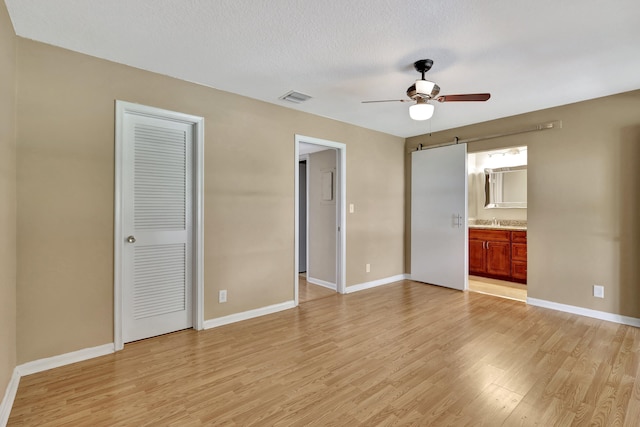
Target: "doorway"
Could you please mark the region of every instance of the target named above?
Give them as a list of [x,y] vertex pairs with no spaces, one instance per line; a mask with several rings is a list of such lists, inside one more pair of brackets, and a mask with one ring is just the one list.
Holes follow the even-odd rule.
[[[345,250],[346,242],[344,225],[346,221],[345,207],[346,145],[341,143],[315,138],[296,135],[295,140],[295,257],[294,297],[296,306],[302,301],[322,295],[339,293],[345,293]],[[311,286],[318,291],[306,292],[301,299],[300,286]],[[301,161],[304,162],[305,177],[301,178]],[[302,199],[306,199],[306,205],[302,206]],[[302,257],[307,257],[303,262]]]
[[470,249],[469,270],[469,290],[472,291],[526,302],[527,294],[526,278],[527,260],[527,146],[518,146],[468,153],[469,185],[469,245]]
[[202,329],[203,319],[202,299],[203,273],[202,205],[203,195],[203,118],[120,101],[116,101],[114,265],[114,341],[116,350],[122,349],[125,343],[187,328]]

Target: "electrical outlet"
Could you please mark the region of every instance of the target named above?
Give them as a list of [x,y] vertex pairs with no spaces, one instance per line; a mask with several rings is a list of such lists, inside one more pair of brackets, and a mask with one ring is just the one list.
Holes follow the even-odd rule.
[[220,290],[219,293],[219,303],[223,303],[227,302],[227,290]]
[[369,273],[371,270],[371,266],[368,262],[365,267],[365,272]]
[[593,296],[599,298],[604,298],[604,286],[598,285],[594,285],[593,288]]

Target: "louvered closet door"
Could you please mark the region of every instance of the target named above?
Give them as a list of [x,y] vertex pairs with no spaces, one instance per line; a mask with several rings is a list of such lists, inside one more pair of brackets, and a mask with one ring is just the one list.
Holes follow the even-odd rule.
[[123,341],[128,342],[192,327],[192,275],[191,268],[192,247],[192,127],[188,124],[127,113],[124,120],[125,144],[123,163],[123,228],[125,235],[123,269]]

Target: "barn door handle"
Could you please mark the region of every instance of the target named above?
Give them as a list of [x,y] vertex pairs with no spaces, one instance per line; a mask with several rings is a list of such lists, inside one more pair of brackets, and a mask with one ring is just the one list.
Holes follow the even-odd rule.
[[457,227],[457,228],[461,228],[464,224],[463,223],[463,217],[460,215],[455,213],[453,214],[452,215],[453,221],[453,225]]
[[135,237],[133,236],[128,236],[126,240],[129,243],[135,243],[136,241]]

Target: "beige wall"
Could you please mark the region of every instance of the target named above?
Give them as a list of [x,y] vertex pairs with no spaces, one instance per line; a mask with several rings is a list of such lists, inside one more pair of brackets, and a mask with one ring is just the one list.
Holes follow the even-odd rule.
[[15,130],[15,53],[16,37],[4,3],[0,1],[0,237],[0,402],[4,396],[5,389],[10,380],[13,370],[16,364],[16,209]]
[[[340,188],[335,185],[337,158],[337,153],[335,148],[323,151],[309,154],[307,164],[309,180],[308,187],[308,256],[307,275],[309,280],[317,279],[333,284],[337,284],[336,267],[337,246],[336,231],[337,219],[336,200],[339,196],[335,191]],[[322,195],[322,176],[323,172],[331,172],[333,176],[333,201],[324,201]]]
[[[468,151],[482,151],[494,148],[528,145],[528,297],[640,318],[640,235],[638,221],[640,217],[640,90],[617,95],[539,111],[437,133],[411,138],[406,141],[407,152],[413,149],[420,143],[427,145],[451,141],[456,136],[462,139],[511,131],[548,121],[562,120],[562,129],[536,132],[471,143]],[[605,285],[605,299],[597,299],[592,296],[592,284]],[[410,177],[410,164],[406,164],[406,176]]]
[[[363,283],[404,273],[404,268],[395,268],[395,260],[398,255],[404,262],[404,233],[401,241],[396,238],[398,227],[404,228],[404,161],[394,162],[397,157],[404,158],[404,148],[397,150],[394,145],[385,143],[385,134],[374,134],[369,136],[363,128],[351,128],[355,132],[352,137],[365,140],[365,144],[352,144],[347,147],[347,192],[347,205],[354,204],[354,213],[347,213],[347,232],[346,236],[347,258],[347,286]],[[371,271],[367,274],[364,267],[367,263],[371,264]],[[353,171],[352,163],[357,164],[357,172]]]
[[[403,139],[208,88],[19,38],[18,43],[18,336],[18,359],[20,363],[113,342],[113,254],[114,100],[119,99],[205,117],[205,320],[293,300],[294,266],[294,175],[297,171],[294,156],[294,134],[299,134],[347,144],[347,200],[362,208],[347,218],[347,286],[403,273],[404,208]],[[220,289],[228,289],[228,303],[217,304],[217,294]],[[365,259],[377,268],[367,275],[363,274]]]

